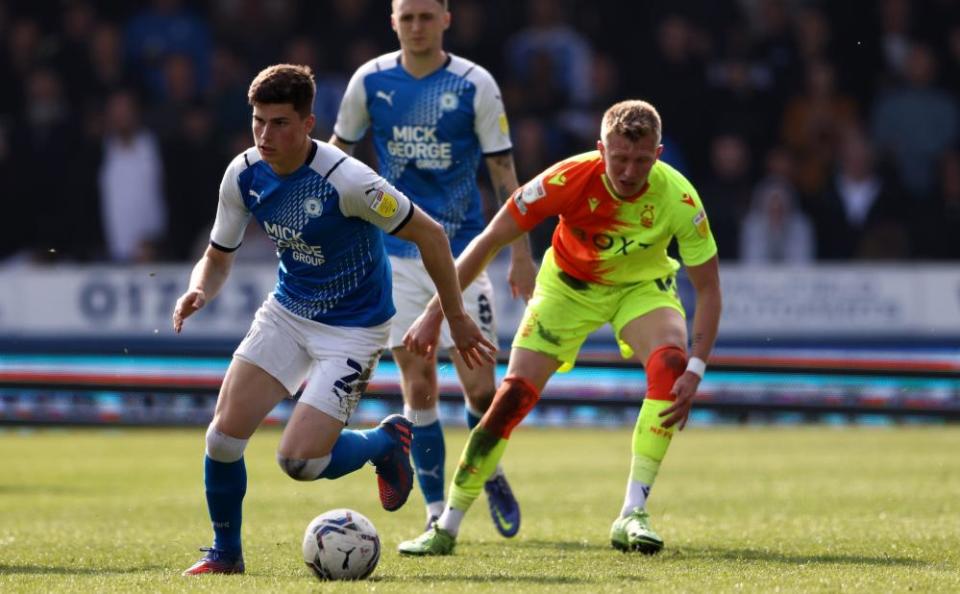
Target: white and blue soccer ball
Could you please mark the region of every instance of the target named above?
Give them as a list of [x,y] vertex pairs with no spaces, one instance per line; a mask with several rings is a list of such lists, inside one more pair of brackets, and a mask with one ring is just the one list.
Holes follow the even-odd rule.
[[305,531],[302,547],[304,562],[320,580],[358,580],[367,578],[375,569],[379,561],[381,548],[379,536],[372,522],[360,513],[349,509],[334,509],[319,515],[310,522]]

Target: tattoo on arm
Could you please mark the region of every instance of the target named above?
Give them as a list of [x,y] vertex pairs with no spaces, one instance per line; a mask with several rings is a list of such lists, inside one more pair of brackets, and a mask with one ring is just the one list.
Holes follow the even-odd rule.
[[[504,204],[509,198],[513,191],[506,182],[510,177],[515,177],[514,170],[514,164],[512,155],[507,154],[490,157],[488,161],[488,166],[491,170],[491,176],[494,182],[494,191],[498,205]],[[493,173],[493,169],[497,169],[497,173]]]
[[506,186],[501,184],[495,190],[496,197],[498,206],[504,204],[509,198],[512,193]]
[[704,337],[702,333],[696,333],[693,338],[691,346],[691,352],[695,350],[698,345],[702,342]]

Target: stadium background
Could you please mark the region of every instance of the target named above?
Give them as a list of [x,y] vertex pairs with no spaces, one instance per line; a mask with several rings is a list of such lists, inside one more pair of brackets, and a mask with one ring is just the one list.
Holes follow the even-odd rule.
[[[740,0],[635,3],[533,0],[454,0],[446,48],[488,67],[501,85],[510,120],[519,177],[526,180],[557,159],[594,147],[600,113],[615,100],[638,96],[655,102],[664,117],[666,160],[686,173],[704,198],[720,248],[726,307],[718,347],[703,389],[697,420],[869,422],[938,421],[960,416],[960,150],[960,2],[949,0],[810,1]],[[0,2],[0,184],[7,223],[0,237],[0,423],[206,424],[228,356],[275,277],[272,249],[252,226],[239,257],[241,264],[219,301],[177,338],[169,330],[169,312],[207,238],[223,168],[232,156],[249,145],[247,85],[258,69],[277,60],[311,64],[318,77],[316,138],[328,139],[346,79],[365,60],[396,47],[385,0],[277,0]],[[593,339],[577,372],[554,379],[532,424],[630,424],[644,389],[643,372],[618,364],[608,331]],[[386,360],[358,417],[361,422],[377,419],[398,401],[396,369]],[[501,345],[507,346],[521,308],[501,290],[499,302]],[[447,366],[441,371],[447,418],[460,419],[456,382]],[[538,256],[550,241],[546,225],[532,237]],[[281,423],[290,406],[285,402],[270,419]],[[491,271],[503,279],[502,260]],[[374,162],[368,146],[358,155]]]

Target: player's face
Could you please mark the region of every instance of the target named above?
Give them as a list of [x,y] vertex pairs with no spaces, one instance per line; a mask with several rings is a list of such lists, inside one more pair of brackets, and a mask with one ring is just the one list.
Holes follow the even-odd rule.
[[436,0],[394,0],[391,18],[392,27],[396,31],[402,50],[417,54],[428,54],[442,49],[442,42],[444,31],[450,26],[450,13],[444,10],[443,5]]
[[662,152],[663,146],[659,144],[654,136],[645,136],[636,141],[632,141],[620,134],[609,132],[605,140],[598,141],[597,146],[603,158],[606,174],[617,193],[623,196],[632,196],[641,190],[646,182],[650,171]]
[[277,104],[264,104],[256,103],[253,108],[252,127],[255,143],[262,159],[279,171],[291,171],[300,166],[305,144],[314,121],[313,113],[305,118],[299,115],[291,103]]

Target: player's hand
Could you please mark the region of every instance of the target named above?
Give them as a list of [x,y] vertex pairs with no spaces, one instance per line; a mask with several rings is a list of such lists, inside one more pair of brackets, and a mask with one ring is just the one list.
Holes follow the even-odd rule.
[[191,289],[182,295],[178,300],[172,315],[173,328],[178,335],[181,332],[184,320],[203,307],[206,303],[205,293],[201,290],[197,289]]
[[464,313],[448,319],[451,335],[454,345],[461,357],[470,369],[496,363],[495,354],[498,348],[486,338],[472,319]]
[[537,273],[537,266],[531,257],[525,256],[512,257],[510,263],[508,270],[508,280],[513,298],[521,297],[525,303],[529,301],[532,296],[534,290]]
[[433,355],[439,342],[440,332],[443,319],[442,309],[428,307],[412,324],[403,337],[403,344],[408,351],[414,354],[429,358]]
[[676,381],[670,393],[677,398],[673,404],[658,415],[666,418],[662,423],[663,428],[669,428],[679,423],[679,430],[684,430],[701,378],[693,372],[685,371]]

